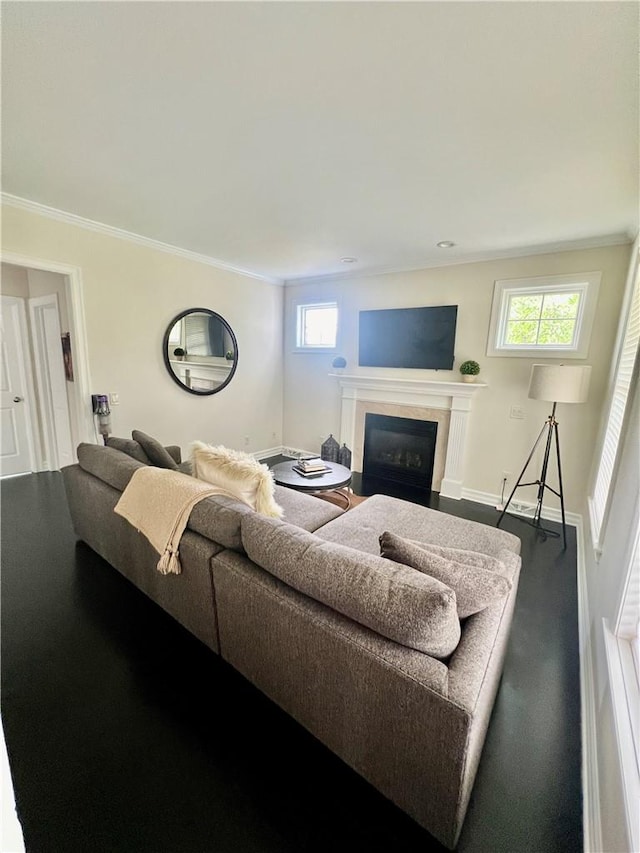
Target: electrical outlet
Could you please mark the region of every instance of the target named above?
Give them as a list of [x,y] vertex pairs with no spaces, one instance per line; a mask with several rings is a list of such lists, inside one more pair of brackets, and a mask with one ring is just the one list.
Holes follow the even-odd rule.
[[250,442],[250,437],[247,435],[245,435],[244,440],[244,444],[245,446],[249,446]]
[[525,415],[524,407],[517,405],[512,405],[510,409],[510,418],[515,419],[524,419]]
[[495,508],[501,511],[504,507],[504,502],[506,501],[508,492],[508,484],[511,477],[511,472],[507,471],[503,471],[501,476],[498,493],[500,497],[499,501]]
[[119,404],[120,402],[119,397],[119,393],[117,392],[110,392],[109,397],[110,404],[114,406]]

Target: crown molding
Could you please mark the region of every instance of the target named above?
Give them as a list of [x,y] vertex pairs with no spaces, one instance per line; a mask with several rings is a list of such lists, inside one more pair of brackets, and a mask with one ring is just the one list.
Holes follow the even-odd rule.
[[272,277],[232,265],[218,259],[89,219],[11,194],[2,192],[0,196],[2,204],[109,236],[114,237],[225,271],[234,273],[278,286],[290,286],[367,278],[387,274],[404,273],[497,260],[629,244],[633,243],[633,236],[621,233],[570,241],[518,247],[508,249],[475,253],[463,257],[459,255],[435,260],[420,259],[400,265],[367,268],[355,271],[283,278]]
[[105,235],[125,240],[147,248],[150,248],[192,261],[214,267],[221,270],[234,273],[276,285],[284,285],[284,280],[262,275],[249,270],[237,267],[206,255],[185,249],[92,220],[36,202],[3,192],[0,196],[2,204],[30,212]]
[[284,286],[290,286],[367,278],[387,274],[404,273],[498,260],[606,247],[620,245],[628,245],[633,243],[633,239],[626,232],[578,240],[512,248],[508,249],[475,253],[467,256],[449,256],[449,260],[444,259],[435,261],[423,260],[397,266],[377,267],[348,272],[339,272],[315,276],[304,276],[285,279]]

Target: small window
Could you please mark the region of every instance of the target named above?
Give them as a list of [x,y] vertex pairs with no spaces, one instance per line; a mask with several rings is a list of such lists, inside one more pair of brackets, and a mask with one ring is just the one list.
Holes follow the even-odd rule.
[[496,281],[495,286],[487,356],[505,356],[586,358],[595,309],[600,278],[600,273],[590,273],[585,275],[552,277],[504,281]]
[[296,330],[296,348],[300,350],[320,349],[324,350],[336,348],[338,313],[338,307],[336,302],[324,302],[326,303],[302,304],[297,306]]

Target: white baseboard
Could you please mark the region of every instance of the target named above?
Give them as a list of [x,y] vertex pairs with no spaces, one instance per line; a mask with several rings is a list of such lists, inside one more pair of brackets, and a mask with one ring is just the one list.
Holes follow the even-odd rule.
[[283,449],[280,445],[276,447],[270,448],[250,453],[254,458],[258,460],[266,459],[271,457],[279,455],[283,453]]
[[257,451],[251,454],[257,459],[265,459],[273,456],[282,455],[294,459],[300,456],[309,457],[316,457],[320,455],[317,451],[312,451],[301,448],[296,448],[285,446],[276,446],[278,447],[269,448],[265,450]]
[[602,849],[602,837],[597,749],[597,724],[590,621],[586,572],[584,532],[582,517],[577,526],[577,578],[580,678],[581,710],[582,772],[583,806],[583,848],[586,853],[599,853]]
[[300,448],[284,446],[279,450],[283,455],[295,458],[299,456],[303,456],[314,457],[320,456],[320,453],[317,451],[312,451]]
[[[462,493],[462,498],[483,504],[495,507],[500,503],[500,495],[480,491],[472,489],[463,488]],[[510,503],[508,513],[525,517],[532,515],[536,504],[520,501]],[[561,523],[562,519],[560,510],[555,508],[547,508],[543,506],[542,518],[546,520],[553,521]],[[565,512],[565,516],[566,524],[571,526],[578,527],[582,520],[579,513]]]
[[320,455],[314,451],[310,451],[299,448],[295,448],[283,446],[279,446],[251,453],[258,460],[264,459],[279,455],[287,456],[296,459],[299,455],[311,457]]

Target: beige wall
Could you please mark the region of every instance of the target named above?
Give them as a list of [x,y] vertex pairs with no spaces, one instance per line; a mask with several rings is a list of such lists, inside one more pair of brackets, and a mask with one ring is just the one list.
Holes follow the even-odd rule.
[[[499,493],[503,471],[511,471],[514,482],[549,412],[547,403],[527,399],[530,365],[541,359],[509,358],[490,358],[485,355],[494,281],[504,279],[602,270],[602,281],[588,358],[581,362],[593,365],[591,389],[588,404],[558,406],[558,414],[567,510],[580,512],[590,469],[631,246],[612,247],[494,261],[288,287],[285,296],[285,377],[284,406],[285,444],[315,451],[330,432],[339,438],[340,414],[340,393],[337,380],[330,378],[332,355],[293,353],[294,301],[337,297],[341,310],[341,330],[338,352],[347,358],[345,373],[459,381],[458,365],[465,359],[475,359],[482,365],[479,379],[490,386],[475,393],[469,428],[465,488],[495,495]],[[455,371],[425,371],[357,367],[358,309],[435,305],[458,304]],[[525,420],[515,420],[508,417],[513,404],[524,407]],[[535,502],[535,490],[520,490],[520,497]]]
[[[120,405],[112,408],[113,433],[127,436],[134,427],[151,433],[166,443],[177,443],[185,447],[195,439],[256,451],[282,444],[282,288],[244,276],[8,206],[3,206],[3,251],[42,261],[47,260],[80,268],[82,276],[92,392],[120,394]],[[162,336],[171,318],[187,307],[206,307],[217,311],[230,323],[238,339],[239,365],[231,384],[217,395],[199,398],[180,389],[167,374],[161,352]]]
[[10,296],[27,299],[29,293],[29,287],[27,271],[23,268],[8,264],[1,264],[0,291],[1,295]]

